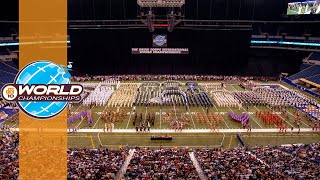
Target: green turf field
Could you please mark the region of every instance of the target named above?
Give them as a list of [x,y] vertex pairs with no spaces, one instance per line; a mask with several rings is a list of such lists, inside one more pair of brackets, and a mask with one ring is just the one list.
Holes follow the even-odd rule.
[[[239,142],[236,136],[236,132],[231,133],[180,133],[168,134],[173,136],[173,141],[150,141],[151,135],[164,135],[165,133],[156,134],[144,133],[145,134],[130,133],[69,133],[68,138],[68,147],[112,147],[116,148],[120,146],[149,146],[153,147],[166,146],[187,146],[191,147],[216,146],[233,147],[238,146]],[[320,132],[308,133],[290,134],[291,127],[298,128],[294,123],[295,113],[296,109],[292,108],[286,108],[289,114],[288,118],[281,116],[285,121],[288,126],[287,133],[250,133],[252,134],[242,133],[244,142],[250,146],[259,145],[275,145],[295,143],[307,143],[320,142]],[[186,129],[209,129],[210,125],[206,123],[196,122],[196,113],[206,114],[206,109],[200,106],[196,107],[174,106],[147,106],[136,106],[136,113],[143,114],[143,120],[148,113],[155,114],[155,125],[150,129],[166,130],[170,128],[169,122],[163,122],[161,119],[169,113],[173,114],[173,118],[178,118],[185,112],[190,122]],[[213,99],[214,106],[207,110],[212,113],[220,112],[223,118],[222,122],[216,125],[216,129],[242,129],[240,123],[234,121],[228,117],[227,113],[232,112],[239,114],[247,111],[250,116],[250,123],[253,129],[275,129],[275,125],[265,125],[256,115],[255,111],[271,111],[270,107],[262,106],[256,106],[244,107],[240,109],[237,107],[218,107]],[[89,125],[86,118],[78,120],[68,125],[69,128],[88,129],[103,129],[104,123],[99,114],[104,111],[116,111],[117,107],[97,106],[92,107],[93,124]],[[132,122],[134,117],[131,107],[119,108],[125,110],[127,114],[122,122],[115,122],[115,129],[135,129]],[[77,105],[73,105],[71,109],[71,113],[75,113],[90,109],[90,106]],[[237,85],[227,85],[226,89],[230,91],[246,91]],[[304,116],[302,120],[301,128],[308,128],[310,124]],[[18,127],[18,123],[9,121],[4,122],[11,127]],[[180,113],[173,113],[173,109],[178,110],[179,108]],[[281,84],[291,89],[292,87],[284,83]],[[279,82],[268,82],[268,84],[275,84]],[[272,112],[277,113],[280,110],[276,109]]]
[[[179,147],[183,147],[187,146],[191,148],[202,147],[221,147],[230,148],[239,146],[239,142],[236,136],[236,133],[224,133],[188,134],[167,134],[173,137],[173,141],[151,141],[150,139],[152,135],[160,135],[158,134],[132,134],[110,133],[70,133],[68,137],[68,147],[91,147],[95,148],[102,147],[118,148],[120,146],[127,146],[134,147],[132,146],[147,147],[172,147],[176,146]],[[287,133],[242,133],[243,139],[245,144],[251,147],[257,145],[272,145],[272,146],[285,144],[312,143],[316,143],[320,141],[320,133],[293,133],[291,134],[289,130]]]
[[[195,121],[195,117],[196,113],[206,114],[206,109],[200,106],[198,107],[191,107],[187,108],[187,110],[185,106],[163,106],[162,108],[159,106],[148,106],[147,108],[144,106],[136,106],[136,113],[143,115],[143,119],[148,113],[152,114],[154,113],[156,117],[154,129],[169,129],[169,122],[165,123],[161,121],[163,117],[172,112],[173,109],[179,109],[181,113],[187,113],[191,123],[187,128],[196,129],[210,129],[209,125],[200,123]],[[256,111],[272,111],[279,114],[279,110],[277,109],[273,110],[266,106],[249,106],[248,109],[244,107],[240,109],[240,111],[238,107],[218,107],[214,100],[214,107],[210,108],[209,112],[213,113],[218,112],[222,113],[223,118],[224,122],[217,125],[217,128],[222,129],[237,129],[242,128],[240,124],[230,119],[227,114],[229,112],[233,112],[237,114],[240,114],[244,112],[248,112],[250,116],[250,122],[253,128],[261,129],[270,128],[275,128],[277,127],[264,124],[255,114]],[[78,120],[68,126],[71,127],[77,127],[83,129],[91,128],[96,129],[100,129],[104,127],[104,122],[98,117],[100,117],[98,113],[105,111],[115,111],[118,109],[115,107],[98,106],[92,108],[93,116],[93,124],[89,126],[86,119]],[[115,128],[120,129],[132,129],[136,127],[131,124],[134,116],[131,107],[120,108],[128,112],[123,122],[115,122]],[[289,112],[289,117],[287,118],[280,115],[285,121],[289,128],[298,126],[293,123],[295,117],[294,112],[297,110],[293,108],[287,108],[288,114]],[[80,112],[90,108],[89,106],[77,105],[72,107],[71,112]],[[238,91],[243,89],[237,85],[227,85],[227,90],[232,91]],[[301,128],[305,128],[309,127],[310,123],[308,123],[307,118],[303,117],[302,120]],[[180,113],[173,113],[173,117],[180,117]]]

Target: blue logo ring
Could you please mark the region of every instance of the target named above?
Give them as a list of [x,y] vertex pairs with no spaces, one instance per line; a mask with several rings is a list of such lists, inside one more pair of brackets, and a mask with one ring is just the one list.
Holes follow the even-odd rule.
[[166,37],[166,36],[159,35],[154,38],[154,43],[158,46],[162,46],[167,42]]
[[[70,84],[70,80],[64,77],[65,73],[64,69],[57,65],[51,62],[47,61],[38,61],[31,63],[24,67],[17,75],[15,79],[15,84],[31,85],[32,84]],[[63,111],[67,104],[67,102],[50,102],[28,101],[19,101],[17,104],[25,113],[32,117],[36,118],[47,119],[57,115]]]

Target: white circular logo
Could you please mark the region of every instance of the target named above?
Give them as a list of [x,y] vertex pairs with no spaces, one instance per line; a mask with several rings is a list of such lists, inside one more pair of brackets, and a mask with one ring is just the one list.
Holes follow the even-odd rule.
[[2,91],[2,96],[5,100],[10,101],[14,100],[17,96],[18,92],[17,89],[13,86],[11,85],[7,85],[9,86],[5,86]]

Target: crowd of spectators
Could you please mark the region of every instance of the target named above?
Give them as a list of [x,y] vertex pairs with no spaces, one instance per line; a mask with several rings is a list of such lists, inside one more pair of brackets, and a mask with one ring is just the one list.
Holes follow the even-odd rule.
[[295,157],[300,157],[300,158],[313,163],[320,165],[320,143],[316,143],[314,144],[305,144],[288,146],[284,146],[280,147],[280,151],[281,150],[288,153],[293,155]]
[[201,149],[195,151],[195,156],[199,163],[202,169],[208,178],[209,179],[247,179],[251,176],[256,179],[259,178],[261,179],[263,177],[262,173],[270,170],[270,168],[264,165],[259,161],[251,155],[250,156],[249,152],[242,148],[228,149],[219,148],[215,149]]
[[252,148],[242,148],[225,149],[221,148],[211,149],[199,149],[195,151],[195,156],[204,172],[209,179],[277,179],[317,179],[320,175],[320,144],[312,144],[308,145],[302,145],[300,146],[294,145],[275,147],[265,146],[261,147],[257,146]]
[[[210,149],[206,148],[194,150],[194,154],[199,164],[201,169],[209,179],[316,179],[320,177],[320,143],[309,144],[287,145],[274,147],[268,146],[256,146],[251,148],[245,147],[239,147],[230,149],[224,148],[218,148]],[[159,149],[141,148],[137,148],[123,176],[128,179],[199,179],[199,175],[191,159],[189,154],[192,150],[185,148]],[[126,161],[130,151],[126,148],[111,150],[103,148],[94,149],[90,148],[73,148],[67,150],[68,170],[68,179],[115,179]],[[19,139],[18,134],[8,131],[6,126],[1,126],[2,133],[0,141],[0,179],[18,179],[19,168]],[[46,167],[49,168],[50,164]]]
[[[257,158],[269,165],[272,170],[267,172],[271,175],[279,174],[280,175],[288,178],[290,177],[296,179],[316,179],[320,177],[320,165],[319,161],[320,157],[320,153],[319,144],[312,144],[308,145],[303,145],[302,149],[308,147],[308,155],[304,157],[303,153],[298,151],[298,146],[294,146],[272,147],[269,146],[265,147],[256,147],[251,150],[252,153],[256,155]],[[317,159],[317,162],[313,161]]]
[[73,76],[71,80],[72,81],[104,81],[110,79],[117,79],[121,81],[134,81],[139,80],[137,81],[167,80],[181,80],[200,81],[209,81],[216,80],[231,81],[235,81],[235,82],[247,80],[266,81],[274,81],[278,79],[274,77],[258,76],[233,76],[211,75],[160,75],[150,74],[148,75],[120,75],[98,76]]
[[[6,133],[1,136],[0,145],[0,179],[17,179],[18,175],[18,164],[19,166],[18,160],[19,156],[17,155],[19,154],[18,145],[19,139],[18,134],[14,133]],[[6,125],[1,125],[1,130],[5,130],[9,127],[4,126]]]
[[13,103],[9,103],[5,102],[1,97],[0,99],[0,123],[1,123],[6,120],[10,119],[13,123],[17,122],[18,117],[16,116],[12,116],[18,113],[18,110],[17,109],[13,109],[16,105]]
[[124,163],[128,154],[128,149],[125,148],[116,150],[100,149],[80,148],[82,149],[68,149],[68,178],[75,179],[115,179],[120,169]]
[[[75,149],[68,149],[68,166],[67,164],[68,172],[68,179],[114,179],[125,161],[129,151],[125,148],[114,150],[102,149],[79,148]],[[17,133],[10,132],[6,126],[2,124],[1,129],[4,133],[1,137],[0,142],[0,179],[18,179],[19,168],[19,150],[18,146],[19,142],[19,138]],[[50,170],[50,162],[47,166]]]
[[5,101],[0,97],[0,108],[8,107],[12,107],[10,108],[15,107],[16,107],[16,104],[14,103],[9,103]]
[[182,179],[199,179],[199,176],[190,158],[188,149],[151,149],[148,148],[144,149],[137,149],[131,160],[129,165],[125,174],[126,179],[130,180],[131,179],[173,179],[177,180]]
[[1,97],[0,100],[0,108],[5,107],[7,104]]

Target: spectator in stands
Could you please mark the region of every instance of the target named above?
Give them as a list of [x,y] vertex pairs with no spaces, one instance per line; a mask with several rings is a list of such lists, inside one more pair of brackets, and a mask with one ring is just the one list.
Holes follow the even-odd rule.
[[158,150],[146,149],[137,149],[131,161],[125,174],[126,179],[199,179],[198,175],[189,156],[187,149],[162,149]]

